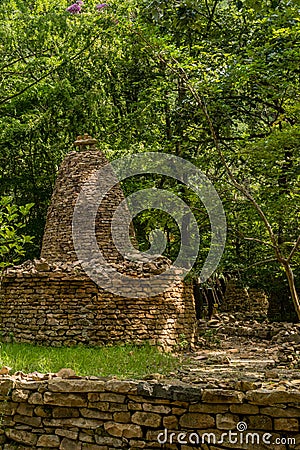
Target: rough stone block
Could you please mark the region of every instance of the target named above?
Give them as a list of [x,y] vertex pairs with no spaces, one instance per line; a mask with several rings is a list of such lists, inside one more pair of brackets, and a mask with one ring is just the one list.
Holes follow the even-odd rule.
[[[114,403],[124,403],[125,401],[125,396],[120,394],[110,393],[102,393],[98,394],[98,398],[99,401]],[[93,397],[96,398],[97,398],[97,397]],[[89,399],[91,402],[90,398]]]
[[26,402],[28,399],[30,392],[31,391],[25,390],[17,389],[13,391],[12,396],[12,400],[16,402]]
[[50,417],[52,417],[52,407],[47,405],[43,405],[45,406],[38,406],[34,409],[34,413],[38,416],[45,418]]
[[54,407],[52,411],[52,414],[53,418],[62,418],[79,417],[79,412],[77,408],[67,407]]
[[46,382],[35,381],[27,380],[17,380],[15,383],[15,385],[16,389],[25,390],[32,390],[36,391],[42,386],[46,386]]
[[230,410],[232,413],[239,414],[245,414],[254,415],[259,413],[259,411],[260,411],[258,406],[249,404],[234,404],[230,405]]
[[169,430],[174,430],[178,429],[178,418],[175,416],[167,416],[163,418],[163,426]]
[[39,437],[37,442],[37,446],[40,447],[50,447],[56,448],[60,446],[60,440],[58,436],[53,434],[51,435],[44,435]]
[[215,425],[215,418],[212,416],[207,414],[195,413],[186,413],[180,418],[179,423],[181,427],[186,428],[191,428],[196,430],[199,429],[203,429],[211,427]]
[[78,394],[63,394],[59,393],[45,392],[44,397],[44,403],[47,405],[67,406],[74,407],[87,406],[87,401],[85,397]]
[[75,440],[69,440],[71,439],[64,438],[61,443],[59,449],[62,450],[82,450],[82,443],[74,441]]
[[14,421],[18,424],[20,423],[31,426],[32,427],[37,428],[41,426],[42,420],[40,417],[33,417],[16,414],[15,416],[14,414]]
[[260,410],[261,414],[267,415],[273,417],[281,418],[290,417],[296,417],[296,418],[300,417],[300,408],[296,408],[292,407],[281,408],[273,406],[274,407],[262,407]]
[[211,414],[224,413],[228,411],[229,411],[229,404],[208,404],[204,403],[206,404],[191,404],[189,408],[189,412],[209,413]]
[[113,414],[113,418],[115,422],[124,423],[129,423],[131,418],[131,416],[130,412],[116,412]]
[[202,401],[205,403],[217,403],[221,404],[224,403],[242,403],[245,396],[242,392],[238,391],[225,390],[219,389],[205,389],[203,392],[202,397]]
[[107,450],[108,448],[109,447],[95,444],[83,443],[82,446],[82,450]]
[[42,405],[44,403],[42,394],[38,392],[33,392],[28,399],[28,403],[31,404],[38,405]]
[[143,406],[143,410],[148,412],[152,412],[162,414],[169,414],[171,410],[171,407],[164,405],[153,405],[149,403],[144,403]]
[[110,410],[110,403],[108,402],[99,402],[95,401],[95,402],[88,403],[88,407],[91,408],[97,409],[104,412]]
[[50,380],[48,384],[49,390],[53,392],[66,393],[70,392],[71,393],[99,392],[103,392],[106,384],[102,381],[98,380],[89,381],[91,380],[69,380],[57,378],[53,378],[55,379]]
[[277,431],[287,431],[285,432],[299,431],[299,423],[297,419],[291,418],[281,418],[277,419],[274,419],[274,429]]
[[18,407],[17,408],[17,412],[19,415],[28,416],[33,416],[34,410],[34,405],[30,405],[26,403],[20,403]]
[[250,416],[248,419],[248,429],[261,430],[272,430],[272,420],[270,417],[263,415],[256,415],[258,416],[253,415],[255,416]]
[[138,383],[133,381],[108,380],[105,384],[105,390],[117,393],[124,394],[132,393],[132,394],[136,393]]
[[142,409],[142,404],[140,403],[138,403],[130,401],[128,403],[128,410],[135,411],[141,411]]
[[90,443],[94,443],[94,436],[93,438],[94,433],[89,432],[91,431],[86,430],[86,432],[81,431],[79,434],[79,441]]
[[4,444],[3,449],[4,450],[29,450],[30,447],[29,447],[25,445],[20,445],[22,444],[16,445],[15,443],[13,444]]
[[68,438],[72,440],[77,440],[78,436],[78,431],[76,431],[65,429],[56,429],[55,431],[55,435],[56,434],[59,436]]
[[122,424],[114,422],[108,422],[104,424],[104,428],[106,432],[113,436],[117,437],[121,437],[123,436],[127,438],[141,438],[143,435],[141,428],[139,425],[129,424]]
[[21,430],[12,429],[9,429],[5,430],[5,435],[10,439],[16,442],[34,447],[36,444],[38,439],[36,435],[30,432]]
[[4,396],[7,396],[12,388],[13,388],[13,381],[10,379],[3,379],[5,380],[0,380],[0,394]]
[[96,443],[103,446],[107,446],[109,448],[115,448],[119,449],[126,448],[126,443],[128,448],[128,442],[124,439],[126,438],[121,439],[97,435],[95,437]]
[[139,412],[135,412],[132,417],[131,421],[135,424],[141,425],[149,427],[159,427],[161,423],[161,416],[157,414],[153,413]]
[[50,419],[44,419],[43,423],[44,423],[45,426],[59,428],[66,428],[71,427],[76,428],[91,429],[91,430],[95,429],[100,426],[103,422],[99,420],[93,419],[88,419],[82,418],[78,417],[80,418],[72,418]]
[[1,402],[0,405],[0,417],[4,415],[10,416],[14,415],[18,406],[18,403],[10,402]]
[[217,414],[216,417],[216,423],[217,429],[224,430],[233,430],[237,427],[236,426],[239,421],[239,416],[228,413],[226,414]]
[[294,391],[283,391],[275,390],[260,389],[256,390],[247,392],[246,397],[249,402],[260,405],[271,405],[292,403],[299,404],[300,402],[300,391],[292,390]]

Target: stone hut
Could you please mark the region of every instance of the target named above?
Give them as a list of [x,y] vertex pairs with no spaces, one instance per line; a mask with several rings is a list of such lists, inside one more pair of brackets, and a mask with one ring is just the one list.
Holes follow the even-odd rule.
[[[0,289],[0,327],[3,340],[57,346],[68,346],[81,344],[95,346],[111,343],[141,343],[147,341],[153,345],[158,345],[167,350],[175,349],[183,337],[192,345],[195,339],[196,323],[194,300],[192,285],[184,282],[179,278],[169,288],[159,295],[141,298],[125,297],[109,292],[94,282],[84,271],[74,249],[72,234],[72,222],[74,207],[82,187],[91,175],[108,163],[102,152],[94,147],[96,142],[90,136],[84,135],[75,142],[80,151],[71,151],[65,158],[59,171],[47,217],[40,260],[28,261],[24,264],[6,269],[2,274]],[[98,209],[95,222],[95,232],[97,243],[106,260],[122,273],[128,273],[134,277],[149,277],[153,274],[163,272],[167,266],[166,258],[158,258],[150,263],[126,260],[115,247],[111,234],[111,222],[113,214],[124,196],[119,184],[105,196]],[[131,229],[132,242],[135,235]]]

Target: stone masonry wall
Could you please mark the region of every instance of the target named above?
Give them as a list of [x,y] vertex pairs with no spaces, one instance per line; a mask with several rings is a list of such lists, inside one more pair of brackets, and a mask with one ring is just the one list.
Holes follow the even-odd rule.
[[238,287],[234,280],[230,280],[226,286],[226,290],[224,300],[221,307],[221,311],[232,312],[239,312],[255,314],[261,314],[266,316],[268,312],[269,303],[266,295],[263,291],[256,289],[249,289]]
[[[80,152],[73,151],[66,156],[60,168],[53,193],[50,207],[48,208],[47,217],[41,252],[41,258],[44,258],[51,263],[61,261],[76,261],[78,259],[74,250],[72,234],[72,223],[74,207],[80,191],[87,180],[97,171],[108,164],[108,162],[103,153],[97,149],[93,149]],[[124,200],[124,195],[119,185],[116,185],[104,198],[99,206],[95,226],[95,231],[98,245],[105,258],[109,262],[115,262],[122,261],[123,257],[116,249],[113,243],[111,233],[111,220],[115,211],[122,200]]]
[[[65,379],[57,377],[43,381],[18,380],[7,377],[0,377],[0,445],[3,450],[52,449],[73,450],[146,449],[158,448],[187,450],[199,448],[207,450],[235,449],[256,450],[267,450],[300,449],[299,423],[300,411],[300,390],[283,391],[279,388],[272,390],[250,389],[245,382],[236,389],[211,389],[172,383],[166,384],[154,382],[125,381],[81,378],[73,379]],[[233,433],[229,439],[229,430]]]
[[140,343],[147,340],[154,345],[160,345],[165,350],[170,350],[179,344],[180,335],[184,335],[185,339],[192,345],[195,338],[196,324],[191,285],[179,281],[167,291],[159,296],[148,298],[126,298],[109,293],[96,286],[78,267],[76,271],[72,265],[60,268],[36,260],[35,264],[29,264],[27,269],[9,268],[2,277],[0,295],[0,325],[2,340],[9,341],[13,339],[19,342],[58,346],[64,345],[68,346],[82,344],[97,346],[109,343],[130,342]]
[[[176,347],[182,335],[192,346],[195,338],[196,318],[192,286],[175,277],[175,284],[167,283],[170,288],[159,296],[151,297],[151,283],[159,282],[150,276],[160,274],[169,267],[170,261],[158,255],[155,260],[149,261],[141,256],[139,261],[127,255],[121,255],[114,245],[111,233],[111,225],[113,214],[124,199],[123,193],[118,183],[111,189],[99,205],[95,223],[95,234],[97,243],[109,267],[127,275],[127,286],[121,285],[132,298],[123,297],[111,293],[95,285],[83,271],[74,249],[72,233],[73,210],[82,188],[86,181],[100,169],[108,166],[108,162],[102,152],[94,147],[95,140],[86,135],[80,138],[74,143],[80,147],[80,152],[70,152],[61,165],[48,212],[40,260],[27,262],[20,266],[5,270],[0,279],[0,328],[2,339],[51,345],[74,345],[78,344],[99,345],[115,342],[141,342],[146,340],[155,345],[160,345],[166,350]],[[133,293],[130,284],[133,278],[149,278],[142,293]],[[91,239],[88,232],[82,231],[81,240],[89,252]],[[102,266],[89,255],[91,268],[102,274]],[[95,191],[90,186],[85,192],[85,198],[96,202]],[[117,225],[117,234],[122,243],[126,241],[123,228]],[[79,219],[84,223],[88,213],[83,206]],[[103,175],[101,180],[117,181],[112,173],[108,173],[105,179]],[[128,213],[126,206],[123,206],[121,219],[126,218]],[[135,244],[134,231],[129,230],[131,241]],[[110,279],[111,284],[116,288],[116,280]]]

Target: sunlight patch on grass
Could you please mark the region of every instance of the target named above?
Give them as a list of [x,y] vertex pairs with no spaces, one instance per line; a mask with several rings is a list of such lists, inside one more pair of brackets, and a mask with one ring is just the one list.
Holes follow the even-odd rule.
[[56,373],[62,368],[72,368],[79,376],[116,376],[120,378],[140,378],[152,373],[158,373],[165,374],[176,369],[178,365],[179,361],[174,355],[162,353],[156,348],[149,345],[135,346],[137,345],[124,345],[101,347],[49,347],[35,346],[27,344],[7,343],[0,343],[0,367],[5,365],[12,368],[12,373],[19,371],[26,373],[37,371],[43,373]]

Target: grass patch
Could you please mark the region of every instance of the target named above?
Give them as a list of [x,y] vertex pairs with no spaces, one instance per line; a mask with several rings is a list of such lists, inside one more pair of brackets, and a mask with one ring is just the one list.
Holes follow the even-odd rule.
[[137,379],[152,373],[158,373],[165,374],[178,368],[179,359],[172,355],[159,352],[157,348],[147,345],[138,346],[134,345],[123,345],[103,347],[51,347],[35,346],[27,344],[7,343],[0,343],[0,367],[5,365],[12,368],[12,373],[19,371],[26,373],[37,371],[42,373],[57,372],[62,368],[72,368],[79,376],[116,376],[120,378],[133,378]]

